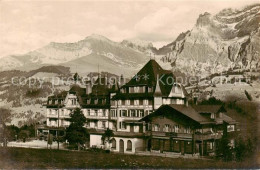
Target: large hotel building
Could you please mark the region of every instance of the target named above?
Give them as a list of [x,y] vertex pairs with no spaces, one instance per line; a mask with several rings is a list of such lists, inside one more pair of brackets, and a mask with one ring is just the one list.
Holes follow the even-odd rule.
[[[220,138],[224,135],[230,136],[231,146],[233,142],[232,136],[237,130],[237,122],[225,114],[226,110],[222,105],[202,105],[188,106],[188,95],[185,89],[181,84],[175,83],[175,77],[171,71],[163,69],[156,61],[151,59],[131,80],[124,84],[120,79],[114,82],[108,81],[108,77],[98,77],[94,83],[89,82],[85,88],[75,85],[67,92],[63,92],[58,95],[48,97],[48,101],[46,107],[47,125],[38,129],[40,133],[46,132],[56,134],[59,130],[61,135],[64,135],[64,129],[69,126],[70,113],[76,108],[80,108],[87,119],[86,126],[90,134],[90,139],[89,143],[90,147],[105,147],[107,144],[111,150],[115,152],[129,153],[142,152],[156,152],[174,154],[183,154],[198,155],[202,156],[207,155],[214,155]],[[114,130],[114,136],[110,144],[104,143],[101,139],[102,135],[107,128]]]

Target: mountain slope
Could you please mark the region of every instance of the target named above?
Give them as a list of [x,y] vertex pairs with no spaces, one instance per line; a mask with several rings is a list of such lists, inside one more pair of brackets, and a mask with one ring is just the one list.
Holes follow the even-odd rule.
[[164,62],[168,62],[187,73],[194,75],[207,75],[230,69],[232,70],[237,68],[246,69],[258,69],[260,60],[259,55],[260,49],[259,44],[260,34],[259,30],[260,12],[260,4],[255,5],[249,6],[241,10],[237,10],[227,9],[223,10],[216,15],[212,15],[208,13],[201,14],[197,20],[196,24],[192,30],[181,34],[175,41],[159,49],[157,55],[163,55],[161,60]]
[[47,65],[63,65],[71,67],[72,71],[84,72],[94,71],[90,69],[93,69],[97,70],[97,65],[100,64],[101,65],[100,69],[107,69],[105,71],[109,71],[113,70],[113,73],[118,73],[118,68],[125,70],[129,73],[130,70],[135,70],[140,65],[144,64],[148,59],[146,55],[131,48],[125,46],[120,43],[113,42],[105,37],[98,35],[92,35],[80,41],[73,43],[57,43],[53,42],[44,47],[28,53],[24,55],[16,56],[10,56],[3,58],[6,63],[0,62],[0,70],[5,70],[18,69],[23,70],[36,69],[42,66]]

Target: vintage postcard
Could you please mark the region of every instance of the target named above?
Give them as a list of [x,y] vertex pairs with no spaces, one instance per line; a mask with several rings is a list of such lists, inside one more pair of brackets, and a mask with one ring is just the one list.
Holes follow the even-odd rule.
[[260,168],[259,140],[260,131],[260,0],[128,0],[53,0],[0,0],[0,169],[9,169],[145,169],[206,169],[210,168],[219,169],[256,169]]

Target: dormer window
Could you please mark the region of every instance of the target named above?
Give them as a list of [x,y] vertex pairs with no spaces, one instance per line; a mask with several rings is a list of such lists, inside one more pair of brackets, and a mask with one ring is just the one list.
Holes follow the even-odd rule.
[[213,113],[211,113],[211,117],[210,115],[211,119],[215,119],[215,114]]

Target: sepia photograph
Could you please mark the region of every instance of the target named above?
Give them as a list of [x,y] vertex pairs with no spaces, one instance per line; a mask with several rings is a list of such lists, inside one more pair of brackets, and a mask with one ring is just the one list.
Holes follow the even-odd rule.
[[0,169],[260,169],[260,0],[255,0],[46,0],[0,0]]

